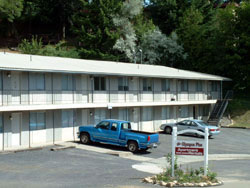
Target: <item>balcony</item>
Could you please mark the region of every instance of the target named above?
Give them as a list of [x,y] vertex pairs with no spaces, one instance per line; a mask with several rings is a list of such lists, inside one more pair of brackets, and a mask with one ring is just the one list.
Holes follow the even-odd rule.
[[40,105],[63,104],[70,104],[105,103],[125,103],[148,102],[159,102],[182,101],[198,101],[217,100],[219,97],[219,92],[197,92],[193,91],[185,92],[181,92],[171,91],[167,92],[157,91],[141,91],[137,90],[123,91],[112,90],[108,91],[79,90],[72,91],[52,90],[43,90],[39,91],[25,90],[4,90],[0,92],[0,105],[4,106],[17,105]]

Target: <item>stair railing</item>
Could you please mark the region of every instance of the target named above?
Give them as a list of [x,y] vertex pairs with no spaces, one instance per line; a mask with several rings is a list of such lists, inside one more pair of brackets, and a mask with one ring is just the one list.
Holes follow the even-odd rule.
[[233,92],[234,91],[231,90],[227,91],[227,92],[223,100],[222,99],[222,103],[218,112],[216,116],[216,118],[218,114],[219,115],[217,123],[219,124],[220,121],[225,111],[228,104],[228,101],[231,97],[232,99]]

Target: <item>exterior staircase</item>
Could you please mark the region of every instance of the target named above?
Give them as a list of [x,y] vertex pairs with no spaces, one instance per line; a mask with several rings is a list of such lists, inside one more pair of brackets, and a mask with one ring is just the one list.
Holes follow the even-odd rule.
[[217,100],[217,101],[213,109],[207,122],[207,123],[211,125],[215,125],[218,126],[221,119],[222,118],[225,111],[228,105],[228,101],[232,99],[233,95],[233,91],[230,90],[229,92],[228,90],[224,98],[224,99]]

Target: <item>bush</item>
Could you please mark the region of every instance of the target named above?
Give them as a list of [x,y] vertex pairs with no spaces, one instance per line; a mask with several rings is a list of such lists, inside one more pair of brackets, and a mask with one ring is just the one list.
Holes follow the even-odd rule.
[[64,41],[60,41],[58,44],[54,45],[51,45],[49,44],[45,46],[43,46],[41,37],[39,40],[37,37],[32,37],[32,39],[30,42],[26,39],[25,39],[20,43],[18,47],[21,52],[25,54],[41,55],[48,56],[68,57],[73,58],[80,58],[78,51],[77,52],[76,48],[71,47],[71,48],[66,45],[68,44]]
[[27,54],[31,54],[36,55],[34,54],[39,54],[39,53],[43,46],[42,43],[42,38],[38,39],[37,37],[32,36],[31,42],[30,42],[26,39],[22,40],[22,41],[18,46],[19,49],[22,53]]
[[[176,181],[180,183],[197,183],[210,181],[211,182],[218,182],[217,178],[216,180],[217,174],[208,170],[207,176],[204,176],[204,168],[200,167],[200,169],[188,169],[187,167],[186,171],[182,170],[180,166],[177,163],[177,159],[176,157],[175,163],[175,167],[174,177],[171,176],[172,172],[172,171],[171,167],[167,168],[166,168],[165,172],[162,173],[156,176],[156,178],[158,181],[162,181],[169,182]],[[166,156],[168,164],[171,164],[171,154],[169,154]]]

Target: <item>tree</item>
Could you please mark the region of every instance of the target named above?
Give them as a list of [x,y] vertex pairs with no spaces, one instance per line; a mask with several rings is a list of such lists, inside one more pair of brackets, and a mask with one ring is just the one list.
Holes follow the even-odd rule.
[[121,5],[122,5],[121,1],[113,0],[93,0],[90,2],[82,2],[82,7],[80,11],[76,12],[73,16],[73,30],[78,42],[78,47],[82,58],[93,59],[118,60],[119,56],[115,54],[113,47],[116,41],[119,37],[119,34],[112,20],[112,16],[118,13],[121,9]]
[[226,8],[219,11],[217,17],[218,22],[217,24],[218,26],[216,35],[216,39],[214,42],[215,51],[216,50],[220,52],[217,56],[217,70],[219,74],[229,77],[233,79],[233,87],[237,93],[245,93],[250,90],[250,80],[249,76],[250,72],[250,28],[249,24],[250,10],[250,1],[243,1],[240,7],[234,4],[229,4]]
[[178,28],[179,24],[179,18],[182,17],[183,13],[190,5],[190,1],[184,0],[150,0],[150,1],[149,5],[145,7],[145,13],[149,15],[153,20],[153,23],[160,28],[160,29],[164,34],[169,35]]
[[64,0],[59,0],[61,1],[55,0],[24,0],[24,9],[21,20],[24,22],[28,22],[29,24],[29,32],[31,32],[31,27],[35,25],[37,25],[41,27],[50,27],[50,33],[56,33],[60,32],[62,38],[65,39],[66,37],[66,32],[70,32],[70,29],[66,29],[71,27],[72,25],[72,15],[76,12],[81,9],[81,7],[83,0],[70,0],[72,1]]
[[186,59],[186,55],[182,46],[178,44],[178,38],[176,34],[177,33],[172,33],[170,37],[165,36],[167,35],[162,34],[160,30],[158,29],[157,29],[149,33],[146,33],[143,37],[141,47],[143,51],[143,62],[147,63],[148,64],[155,64],[168,66],[173,67],[173,66],[177,67],[180,66],[181,61],[182,62]]
[[123,53],[125,53],[126,56],[129,60],[131,63],[134,59],[134,57],[136,49],[138,38],[137,38],[133,23],[132,22],[137,15],[141,14],[143,6],[141,0],[136,0],[132,1],[127,1],[123,2],[123,5],[121,10],[118,14],[114,15],[113,20],[114,23],[117,28],[120,28],[120,37],[116,42],[114,46],[114,49],[116,49]]
[[7,19],[9,22],[13,22],[15,19],[16,18],[20,17],[21,13],[23,9],[23,0],[0,0],[0,22],[1,24],[1,20]]

